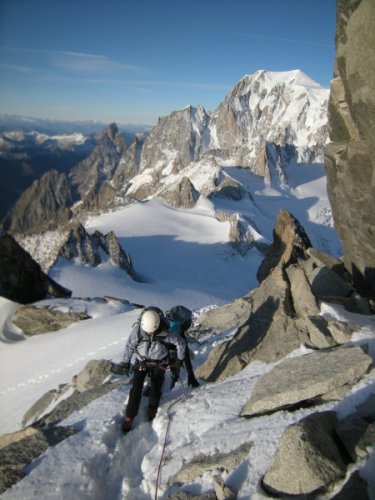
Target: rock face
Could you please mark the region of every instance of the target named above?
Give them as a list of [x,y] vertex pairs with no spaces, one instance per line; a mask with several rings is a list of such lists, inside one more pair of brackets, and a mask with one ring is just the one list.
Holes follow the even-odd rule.
[[109,183],[113,177],[115,170],[127,148],[123,138],[119,132],[116,125],[112,124],[101,137],[91,154],[67,173],[62,173],[52,170],[44,174],[40,180],[36,180],[21,196],[3,222],[3,227],[10,232],[42,232],[67,224],[74,214],[85,209],[93,210],[101,206],[105,207],[115,195],[115,190]]
[[9,235],[4,235],[0,237],[0,295],[1,295],[13,301],[25,304],[51,297],[71,297],[71,291],[61,286],[45,274],[40,267],[24,249]]
[[332,81],[329,105],[329,122],[331,143],[326,148],[326,164],[329,196],[332,207],[335,227],[342,240],[344,251],[344,259],[347,269],[352,273],[355,287],[373,296],[375,295],[375,224],[373,215],[375,211],[374,180],[375,170],[375,96],[373,90],[375,83],[375,62],[373,56],[373,48],[375,44],[375,33],[373,28],[375,21],[375,3],[371,0],[337,0],[336,55],[334,77]]
[[183,177],[178,185],[166,190],[159,195],[166,200],[171,206],[179,208],[190,208],[194,207],[200,195],[188,177]]
[[39,179],[34,181],[30,187],[25,191],[21,195],[3,222],[3,227],[12,232],[25,232],[32,228],[36,230],[48,230],[57,226],[65,224],[72,216],[71,207],[74,201],[74,196],[72,188],[65,173],[60,173],[55,170],[49,170]]
[[0,201],[0,221],[4,218],[18,198],[21,192],[28,188],[33,181],[41,177],[53,164],[54,169],[60,172],[66,171],[88,156],[95,146],[95,141],[92,131],[74,132],[70,129],[58,130],[52,125],[46,125],[38,121],[30,122],[27,126],[26,121],[20,122],[9,120],[2,115],[1,119],[0,146],[0,184],[2,188],[2,195]]
[[[298,70],[282,73],[258,71],[241,79],[219,107],[212,114],[211,136],[217,140],[216,148],[230,155],[237,165],[249,167],[252,171],[270,181],[272,177],[285,180],[283,167],[293,158],[300,162],[309,162],[323,155],[323,145],[327,140],[326,115],[328,92]],[[314,105],[308,96],[311,89],[317,92],[318,104]],[[303,144],[299,138],[302,130],[306,130],[309,140]],[[296,114],[296,122],[292,123],[290,119],[291,114]],[[298,101],[298,113],[293,108]]]
[[273,243],[266,255],[257,272],[257,278],[259,282],[262,282],[272,269],[282,262],[286,266],[290,263],[296,261],[297,257],[303,256],[307,249],[311,247],[311,243],[304,229],[298,221],[288,211],[281,209],[277,217],[273,233]]
[[58,257],[62,257],[66,259],[79,259],[80,262],[96,266],[103,262],[102,253],[106,254],[111,261],[129,274],[132,279],[137,279],[131,258],[122,248],[114,232],[112,231],[105,235],[96,230],[93,235],[88,234],[83,226],[80,224],[70,230],[67,240],[61,248]]
[[170,165],[169,173],[174,173],[185,167],[193,161],[197,161],[207,147],[210,132],[208,126],[210,118],[202,106],[196,107],[189,106],[181,110],[176,111],[165,117],[159,119],[159,122],[146,139],[142,153],[140,170],[143,171],[151,167],[155,168],[159,171]]
[[265,280],[257,290],[249,295],[248,310],[248,320],[240,326],[233,339],[220,344],[212,350],[206,362],[195,371],[197,375],[210,381],[220,380],[237,373],[253,360],[258,359],[265,361],[274,361],[283,357],[300,345],[300,340],[292,319],[292,306],[287,282],[283,277],[281,269],[277,267],[272,274],[272,279]]

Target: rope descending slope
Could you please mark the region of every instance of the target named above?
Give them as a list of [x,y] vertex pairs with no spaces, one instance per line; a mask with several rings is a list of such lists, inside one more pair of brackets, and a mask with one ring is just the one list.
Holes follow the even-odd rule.
[[174,405],[175,405],[183,399],[186,395],[184,394],[170,404],[167,410],[168,423],[167,424],[164,441],[160,460],[158,468],[156,484],[154,500],[157,500],[158,496],[158,491],[160,479],[160,475],[162,466],[163,459],[169,434],[170,424],[171,426],[172,415],[171,411]]

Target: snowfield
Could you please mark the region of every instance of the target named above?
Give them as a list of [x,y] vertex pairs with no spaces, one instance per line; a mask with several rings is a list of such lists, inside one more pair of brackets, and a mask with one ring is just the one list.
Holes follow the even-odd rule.
[[[18,305],[0,297],[0,434],[19,430],[24,412],[47,391],[70,381],[90,359],[109,359],[119,363],[132,325],[138,316],[139,310],[115,299],[104,301],[103,296],[117,297],[136,304],[156,305],[165,309],[180,303],[192,308],[197,315],[201,309],[227,303],[245,294],[257,286],[255,274],[263,257],[254,249],[243,257],[228,245],[228,223],[218,222],[213,213],[220,207],[228,210],[246,212],[254,221],[260,233],[271,241],[275,217],[281,207],[286,208],[302,223],[314,245],[335,255],[340,253],[339,241],[332,226],[322,165],[291,169],[288,174],[291,187],[266,186],[242,169],[231,170],[231,174],[252,186],[253,200],[231,201],[218,199],[215,206],[203,197],[193,210],[176,210],[157,200],[133,204],[116,212],[91,217],[85,224],[88,231],[115,232],[124,248],[131,256],[136,270],[143,280],[135,282],[108,262],[95,268],[59,260],[51,270],[51,277],[74,292],[70,300],[56,299],[39,303],[66,310],[85,311],[91,318],[59,331],[27,338],[11,323],[11,317]],[[174,389],[170,390],[168,373],[158,414],[152,423],[147,422],[144,399],[132,431],[124,437],[119,426],[128,397],[129,385],[113,391],[66,418],[60,425],[73,425],[79,432],[45,452],[27,468],[25,478],[1,495],[4,500],[58,499],[101,500],[145,500],[165,498],[176,489],[173,478],[183,463],[205,456],[230,452],[247,442],[249,453],[231,473],[222,472],[224,480],[237,494],[238,500],[256,500],[268,497],[259,485],[285,428],[316,409],[308,408],[292,412],[281,411],[272,415],[246,419],[238,417],[257,381],[276,364],[255,362],[238,374],[216,383],[203,383],[196,389],[187,388],[185,372]],[[357,324],[361,328],[353,337],[352,343],[368,343],[370,355],[375,359],[375,321],[373,317],[350,314],[337,306],[322,304],[321,314]],[[318,412],[333,408],[342,417],[375,392],[375,371],[370,377],[354,386],[349,397],[342,403],[331,402],[320,406]],[[206,359],[213,346],[234,335],[234,329],[219,335],[189,342],[195,357],[193,363],[197,367]],[[184,490],[196,495],[213,489],[212,475],[217,471],[207,471],[185,486]],[[370,483],[371,497],[375,499],[375,452],[361,471]],[[289,356],[301,356],[310,351],[302,347]]]

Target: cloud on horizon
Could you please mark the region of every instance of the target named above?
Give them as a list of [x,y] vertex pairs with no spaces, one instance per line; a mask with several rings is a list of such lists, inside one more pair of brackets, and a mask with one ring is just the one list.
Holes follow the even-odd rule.
[[[31,64],[30,55],[34,55],[38,59],[38,68],[42,64],[46,70],[53,68],[57,68],[75,73],[92,74],[102,73],[109,74],[116,74],[123,72],[135,74],[148,73],[147,68],[131,64],[123,63],[102,55],[68,51],[60,51],[45,49],[32,49],[24,47],[19,48],[11,47],[3,47],[2,52],[10,52],[28,55],[28,63]],[[16,69],[17,65],[8,65],[8,67],[13,66],[13,69]],[[23,66],[19,64],[19,69]]]

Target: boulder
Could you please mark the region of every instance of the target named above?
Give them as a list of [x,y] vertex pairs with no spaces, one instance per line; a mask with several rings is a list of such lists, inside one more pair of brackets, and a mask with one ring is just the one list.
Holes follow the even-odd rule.
[[357,293],[353,293],[349,298],[344,304],[346,309],[349,311],[357,314],[370,315],[375,313],[375,306],[371,305],[371,301],[368,300]]
[[91,318],[86,313],[70,311],[66,312],[49,308],[50,307],[38,307],[30,305],[26,305],[20,307],[16,310],[12,320],[13,324],[22,330],[23,333],[27,335],[36,335],[48,332],[57,331],[67,327],[74,323]]
[[327,320],[320,316],[307,316],[296,319],[296,324],[297,328],[301,331],[301,336],[305,336],[304,343],[307,347],[315,349],[323,349],[337,345],[337,342],[333,338],[329,329]]
[[216,473],[213,477],[215,492],[217,500],[236,500],[236,496],[234,492],[226,485],[225,484],[223,478],[222,478],[220,473]]
[[232,302],[232,303],[206,310],[201,313],[196,322],[202,328],[211,330],[215,333],[221,333],[230,329],[238,327],[249,319],[252,308],[252,302],[250,296],[245,296]]
[[177,483],[190,483],[195,481],[199,477],[207,472],[211,472],[217,469],[223,469],[230,472],[237,468],[246,458],[249,453],[252,443],[245,443],[237,448],[226,453],[218,453],[212,456],[200,455],[190,462],[184,463],[180,470],[168,481],[170,485]]
[[[52,389],[46,393],[33,404],[27,411],[24,415],[22,419],[22,425],[23,427],[31,425],[35,422],[39,420],[44,414],[46,412],[57,404],[58,399],[68,391],[64,391],[63,387],[56,390]],[[67,388],[67,386],[64,387]]]
[[217,497],[215,492],[214,491],[201,494],[197,494],[197,495],[186,491],[180,490],[182,491],[176,491],[170,494],[165,498],[168,500],[217,500]]
[[11,433],[0,435],[0,450],[10,445],[11,444],[18,442],[27,437],[28,437],[32,436],[40,431],[36,428],[30,426],[28,427],[22,429],[22,430]]
[[372,363],[372,358],[364,352],[362,348],[357,346],[335,348],[330,350],[318,351],[294,358],[287,359],[276,366],[268,373],[259,380],[253,389],[249,400],[241,411],[241,416],[248,417],[275,412],[282,409],[299,405],[315,400],[324,394],[346,385],[355,383],[367,373]]
[[324,412],[312,414],[287,428],[282,435],[279,446],[263,479],[263,487],[272,494],[291,495],[305,495],[327,490],[332,484],[345,476],[347,463],[344,459],[336,442],[334,431],[336,420],[336,412]]
[[344,344],[349,341],[355,328],[346,323],[334,320],[328,320],[321,316],[307,316],[296,319],[296,325],[301,334],[301,338],[307,347],[315,349],[321,349]]
[[352,286],[335,272],[326,266],[324,267],[316,267],[309,276],[309,281],[314,295],[322,300],[328,300],[331,296],[335,297],[339,296],[343,297],[347,297],[355,291]]
[[113,363],[108,360],[90,360],[81,371],[79,374],[74,376],[72,382],[74,388],[79,392],[84,392],[84,391],[98,387],[109,381],[113,374]]

